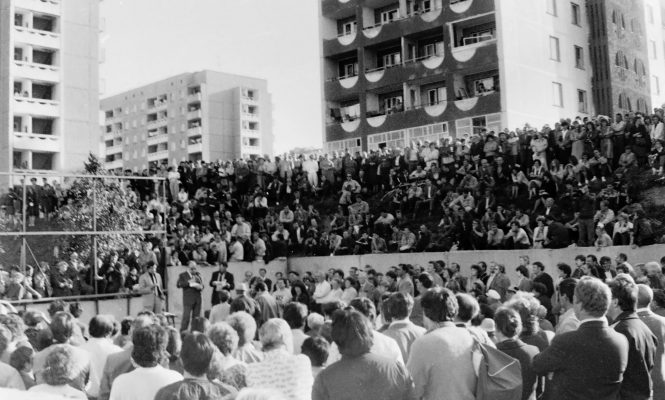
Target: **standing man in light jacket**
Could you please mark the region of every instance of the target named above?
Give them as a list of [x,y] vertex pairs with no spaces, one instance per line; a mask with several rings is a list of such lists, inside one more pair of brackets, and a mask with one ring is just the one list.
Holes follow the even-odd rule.
[[144,295],[143,297],[144,309],[154,312],[156,314],[162,314],[164,294],[162,279],[159,273],[156,272],[156,264],[150,260],[146,266],[146,272],[139,277],[139,289]]

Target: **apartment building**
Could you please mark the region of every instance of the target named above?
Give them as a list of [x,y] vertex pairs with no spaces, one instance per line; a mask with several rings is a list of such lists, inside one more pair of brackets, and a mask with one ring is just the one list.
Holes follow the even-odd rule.
[[646,38],[647,42],[648,66],[650,77],[650,84],[651,100],[654,107],[663,107],[665,104],[665,0],[644,0],[645,24]]
[[89,152],[97,150],[99,118],[98,109],[99,100],[98,81],[99,17],[98,0],[2,0],[0,4],[0,94],[5,100],[0,102],[0,124],[3,128],[0,134],[0,171],[70,171],[81,170]]
[[623,0],[587,0],[587,7],[591,29],[589,45],[594,66],[593,87],[593,96],[598,112],[605,115],[634,111],[651,112],[651,106],[647,44],[645,33],[645,20],[644,1],[638,0],[627,1]]
[[265,80],[207,70],[193,73],[185,73],[102,99],[101,106],[104,116],[104,124],[102,128],[103,158],[107,169],[140,171],[162,165],[176,165],[182,161],[207,161],[252,158],[273,153],[272,108],[271,97]]
[[[631,63],[637,58],[638,81],[647,69],[639,49],[629,49],[630,43],[617,42],[605,46],[605,59],[593,58],[591,43],[598,25],[593,20],[601,17],[583,0],[519,0],[503,1],[473,0],[320,0],[320,25],[325,151],[356,151],[403,147],[415,142],[434,141],[449,137],[461,137],[484,129],[496,131],[523,127],[526,123],[539,127],[562,118],[591,116],[602,110],[639,109],[650,104],[642,86],[633,89],[616,75],[602,81],[596,77],[597,70],[612,71],[609,58],[620,49],[631,57]],[[604,8],[632,16],[644,12],[638,7],[633,9],[612,0]],[[599,108],[601,88],[613,94]],[[611,24],[611,12],[603,15],[604,21]]]

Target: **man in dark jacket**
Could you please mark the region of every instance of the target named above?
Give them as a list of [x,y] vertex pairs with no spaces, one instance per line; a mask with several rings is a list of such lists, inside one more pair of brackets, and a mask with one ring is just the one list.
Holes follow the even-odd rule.
[[222,262],[219,266],[219,270],[214,272],[213,273],[209,284],[213,289],[211,304],[213,306],[220,303],[219,296],[222,290],[225,290],[231,292],[235,287],[233,274],[227,271],[228,266],[226,262]]
[[620,392],[620,399],[651,399],[653,385],[650,373],[654,366],[654,360],[658,341],[645,323],[636,314],[638,290],[637,286],[629,275],[619,275],[609,284],[612,295],[612,299],[608,315],[614,319],[613,329],[627,338],[629,345],[628,362]]
[[582,277],[575,289],[575,313],[581,324],[577,330],[555,336],[550,346],[534,358],[532,365],[535,372],[540,375],[553,373],[551,398],[560,399],[580,399],[613,400],[619,398],[623,375],[628,363],[628,339],[608,326],[605,316],[609,308],[612,296],[609,287],[598,279],[590,277]]
[[180,274],[177,283],[177,287],[183,289],[183,314],[180,331],[186,331],[189,326],[190,318],[195,318],[200,316],[201,310],[201,292],[203,289],[203,282],[197,268],[196,262],[190,261],[188,266],[188,270]]
[[564,248],[570,245],[570,241],[568,229],[560,222],[556,221],[554,215],[550,214],[545,216],[548,227],[548,231],[546,241],[544,246],[548,248],[555,249]]

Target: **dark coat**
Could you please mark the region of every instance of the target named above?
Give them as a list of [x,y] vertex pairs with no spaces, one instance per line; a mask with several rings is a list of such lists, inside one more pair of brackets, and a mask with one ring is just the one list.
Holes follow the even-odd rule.
[[617,317],[615,322],[614,329],[627,338],[629,345],[628,360],[628,364],[621,387],[620,394],[620,398],[629,400],[634,399],[651,399],[652,381],[650,374],[654,366],[655,355],[658,344],[658,340],[645,323],[639,319],[638,315],[634,312],[624,312]]
[[583,322],[577,330],[558,335],[554,339],[549,347],[534,357],[532,365],[535,372],[541,376],[553,372],[554,376],[552,380],[552,398],[559,400],[576,399],[614,400],[618,399],[624,372],[628,363],[628,341],[625,337],[608,326],[606,321],[591,320],[587,322]]
[[496,344],[497,348],[506,354],[518,360],[520,363],[522,373],[523,387],[522,400],[536,400],[536,389],[537,375],[531,366],[533,358],[540,352],[536,346],[526,344],[518,339],[515,340],[507,340]]

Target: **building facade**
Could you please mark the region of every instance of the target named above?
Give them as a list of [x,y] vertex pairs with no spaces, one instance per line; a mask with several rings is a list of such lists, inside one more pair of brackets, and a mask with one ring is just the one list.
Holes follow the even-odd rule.
[[[592,0],[510,0],[320,0],[320,23],[325,151],[355,151],[405,147],[415,142],[434,141],[449,137],[461,137],[484,129],[495,131],[520,128],[527,124],[537,127],[566,118],[591,116],[602,110],[618,108],[620,93],[623,106],[628,105],[624,98],[630,98],[634,111],[648,104],[648,85],[641,82],[648,70],[641,50],[628,40],[604,46],[608,55],[622,49],[633,61],[638,58],[638,83],[608,73],[605,80],[599,79],[597,71],[612,71],[609,58],[599,64],[592,56],[596,14],[590,14]],[[611,88],[610,104],[606,107],[595,95],[603,85]],[[643,13],[642,9],[616,5],[627,15]],[[611,21],[611,14],[602,14],[606,21]]]
[[99,113],[98,68],[99,46],[99,1],[81,0],[2,0],[0,4],[0,94],[5,100],[0,103],[0,171],[71,171],[80,170],[90,151],[96,152],[98,140]]
[[181,74],[103,99],[100,104],[104,115],[104,124],[102,128],[103,156],[106,168],[112,170],[121,169],[139,171],[160,165],[176,165],[180,162],[201,160],[205,161],[228,160],[240,158],[251,158],[267,154],[272,156],[273,146],[271,99],[265,80],[211,71],[201,71]]
[[645,20],[644,1],[634,0],[630,1],[620,0],[587,0],[587,7],[591,29],[589,44],[594,67],[593,88],[593,96],[598,112],[605,115],[611,115],[633,111],[647,112],[651,111],[651,106],[647,44],[645,33]]
[[665,106],[665,0],[644,0],[645,21],[648,59],[648,68],[651,75],[650,79],[651,99],[653,107],[661,107]]

